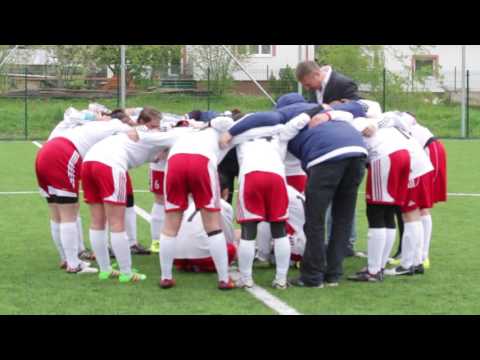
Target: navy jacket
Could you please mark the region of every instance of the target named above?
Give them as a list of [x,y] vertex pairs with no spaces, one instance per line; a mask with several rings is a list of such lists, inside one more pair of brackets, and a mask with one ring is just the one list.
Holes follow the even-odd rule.
[[[366,156],[367,150],[361,134],[348,123],[341,121],[330,121],[311,129],[307,127],[301,130],[299,134],[289,142],[288,150],[302,162],[302,167],[306,169],[319,163],[330,161],[337,161],[348,158],[362,156]],[[293,118],[308,110],[318,107],[318,104],[307,103],[301,95],[294,93],[280,97],[275,110],[268,112],[260,112],[252,114],[233,126],[229,131],[233,137],[253,128],[265,126],[272,126],[286,123]],[[337,110],[348,111],[356,117],[366,116],[362,106],[356,102],[346,103],[333,107]]]

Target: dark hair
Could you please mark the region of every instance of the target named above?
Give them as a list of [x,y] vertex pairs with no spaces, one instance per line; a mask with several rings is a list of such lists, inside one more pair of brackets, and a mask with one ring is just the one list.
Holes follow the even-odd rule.
[[161,112],[153,108],[148,107],[144,107],[138,118],[137,123],[140,124],[145,124],[149,123],[154,120],[157,119],[161,120],[163,116]]
[[306,61],[298,64],[296,70],[296,77],[298,81],[302,81],[305,77],[316,71],[318,71],[321,69],[319,65],[314,61]]
[[244,112],[243,114],[239,109],[237,113],[236,111],[235,114],[232,110],[232,118],[234,121],[238,121],[239,120],[245,116]]
[[130,118],[123,109],[116,109],[109,113],[103,113],[106,115],[112,118],[113,119],[117,119],[123,122],[131,120],[130,119]]

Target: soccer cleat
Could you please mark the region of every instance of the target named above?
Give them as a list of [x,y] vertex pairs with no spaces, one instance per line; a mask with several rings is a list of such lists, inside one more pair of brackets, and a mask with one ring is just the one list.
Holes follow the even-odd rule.
[[119,282],[122,283],[128,283],[130,282],[135,283],[140,282],[146,280],[147,276],[143,274],[138,274],[140,273],[133,272],[132,274],[128,275],[124,274],[120,274],[119,278]]
[[355,251],[354,256],[354,257],[361,258],[368,258],[368,256],[365,252],[359,251]]
[[82,251],[78,254],[78,256],[81,260],[90,261],[95,261],[96,259],[95,254],[90,250],[86,249]]
[[375,274],[371,274],[371,273],[367,271],[365,272],[359,272],[354,275],[348,277],[348,280],[352,281],[363,282],[379,282],[383,281],[383,275],[382,271],[379,271],[379,272]]
[[162,279],[159,284],[159,286],[163,289],[168,289],[173,288],[176,284],[176,283],[175,279]]
[[425,269],[423,264],[421,264],[417,266],[414,266],[414,273],[417,274],[423,275],[425,273]]
[[119,278],[120,276],[120,272],[115,270],[111,270],[113,271],[100,272],[98,276],[99,280],[105,280]]
[[152,252],[148,249],[139,244],[135,244],[130,247],[132,255],[150,255],[151,253]]
[[90,263],[82,261],[76,268],[67,268],[66,271],[67,273],[72,274],[94,274],[98,273],[98,269],[91,267],[90,268]]
[[255,285],[252,278],[248,278],[246,279],[241,277],[240,280],[239,278],[235,284],[237,288],[245,289],[246,288],[253,288],[254,284]]
[[325,286],[323,282],[319,284],[313,285],[307,284],[299,277],[300,278],[289,279],[288,282],[289,285],[297,287],[319,288],[324,288],[324,286]]
[[339,282],[337,281],[325,281],[325,286],[327,287],[334,288],[332,287],[337,287],[339,286]]
[[219,281],[218,285],[218,289],[221,290],[232,290],[236,288],[235,284],[231,278],[229,278],[227,282],[223,281]]
[[430,267],[430,261],[428,257],[423,263],[424,270],[425,269],[429,269]]
[[386,269],[384,272],[384,274],[388,276],[392,276],[409,275],[409,276],[414,275],[415,271],[413,266],[408,269],[403,268],[402,266],[398,266],[398,267],[391,269]]
[[394,266],[399,266],[401,261],[400,258],[393,258],[388,261],[388,263],[389,265]]
[[158,240],[153,240],[151,245],[149,249],[151,253],[159,253],[160,247],[160,241]]
[[[114,261],[111,266],[112,266],[112,269],[117,270],[119,270],[119,264],[115,261]],[[132,273],[137,273],[139,272],[138,269],[132,267],[131,269]]]
[[66,270],[68,266],[66,261],[61,261],[59,267],[60,269],[65,270]]
[[275,289],[282,290],[286,290],[288,287],[288,281],[286,280],[281,280],[275,279],[272,283],[272,287]]

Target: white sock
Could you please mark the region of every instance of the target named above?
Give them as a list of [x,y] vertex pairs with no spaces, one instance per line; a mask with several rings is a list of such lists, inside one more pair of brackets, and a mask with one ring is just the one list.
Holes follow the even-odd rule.
[[156,203],[154,203],[152,208],[151,215],[151,233],[152,241],[159,241],[160,237],[161,230],[163,227],[163,225],[165,217],[165,210],[163,205]]
[[83,252],[85,249],[84,239],[83,232],[82,221],[80,215],[79,215],[76,220],[78,235],[78,249],[79,253]]
[[424,237],[424,231],[422,221],[419,221],[419,232],[416,244],[416,249],[414,261],[414,266],[418,266],[422,264],[423,263],[423,259]]
[[228,282],[229,278],[228,269],[228,257],[226,241],[223,232],[216,235],[208,237],[209,246],[209,250],[215,265],[217,272],[219,281]]
[[412,222],[405,222],[404,227],[404,232],[402,240],[401,267],[407,269],[414,265],[415,260],[418,249],[417,242],[421,240],[423,232],[423,228],[420,221],[416,221]]
[[126,233],[124,232],[117,233],[111,232],[111,241],[112,249],[115,255],[117,261],[119,265],[120,273],[127,275],[132,275],[131,264],[132,264],[131,257],[131,252],[129,244],[127,238]]
[[108,250],[108,245],[107,230],[94,230],[90,229],[89,233],[91,245],[96,257],[96,260],[102,272],[107,272],[111,271],[110,258]]
[[76,222],[71,223],[60,223],[60,236],[61,242],[65,255],[67,261],[68,267],[73,269],[76,268],[80,265],[80,260],[78,257],[78,237],[77,226]]
[[130,247],[136,244],[137,244],[137,218],[134,207],[128,207],[125,211],[125,228],[126,234],[128,241]]
[[274,240],[274,249],[276,264],[276,281],[286,281],[290,263],[291,251],[291,247],[290,242],[287,236],[275,239]]
[[431,214],[424,216],[421,217],[422,225],[423,225],[424,237],[423,253],[422,260],[424,261],[428,259],[429,257],[429,252],[432,234],[432,227],[433,227]]
[[241,239],[237,252],[238,254],[238,263],[240,274],[242,278],[247,280],[252,279],[252,274],[253,264],[255,256],[255,248],[256,242],[254,241],[245,240]]
[[176,242],[176,237],[171,237],[161,234],[160,237],[160,250],[159,254],[161,271],[161,279],[164,280],[169,279],[170,281],[173,277],[172,272],[173,263],[175,258]]
[[383,257],[386,241],[386,228],[369,228],[368,233],[368,242],[367,246],[368,260],[368,271],[372,274],[377,274],[381,270]]
[[50,221],[50,223],[51,235],[58,252],[61,259],[61,261],[65,261],[66,257],[65,258],[65,253],[62,246],[60,234],[60,224],[52,221]]
[[386,230],[386,239],[382,260],[382,268],[384,269],[386,266],[389,260],[392,249],[396,239],[396,229],[392,229],[388,228]]

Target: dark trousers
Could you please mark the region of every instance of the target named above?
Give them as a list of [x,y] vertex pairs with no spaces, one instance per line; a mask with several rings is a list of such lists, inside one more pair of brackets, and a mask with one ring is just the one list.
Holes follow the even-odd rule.
[[[366,158],[362,156],[332,162],[322,163],[310,168],[308,172],[308,182],[306,190],[306,197],[305,212],[306,222],[304,228],[307,240],[300,273],[302,281],[309,285],[317,285],[325,281],[332,282],[337,281],[343,273],[343,262],[346,252],[354,218],[358,189],[365,173]],[[325,243],[325,214],[330,203],[332,203],[332,228],[330,241],[327,247]]]

